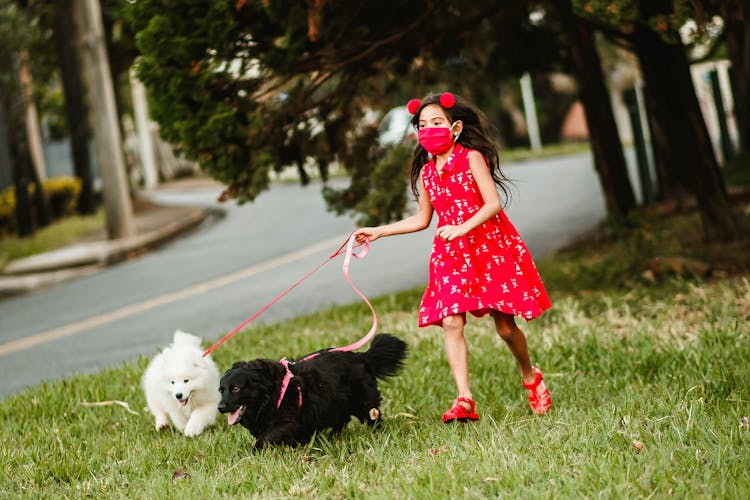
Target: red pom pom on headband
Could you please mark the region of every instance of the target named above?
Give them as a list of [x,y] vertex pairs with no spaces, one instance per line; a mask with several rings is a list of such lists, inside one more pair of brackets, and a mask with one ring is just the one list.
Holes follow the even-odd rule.
[[421,101],[418,99],[411,99],[407,104],[407,109],[409,113],[413,115],[419,108],[421,105]]
[[[441,94],[439,98],[440,105],[445,108],[448,109],[452,108],[456,102],[455,96],[451,92],[446,92]],[[410,99],[407,104],[407,109],[409,113],[413,115],[420,107],[422,103],[419,99]]]
[[456,102],[455,96],[449,92],[442,93],[439,99],[441,106],[448,109],[452,108]]

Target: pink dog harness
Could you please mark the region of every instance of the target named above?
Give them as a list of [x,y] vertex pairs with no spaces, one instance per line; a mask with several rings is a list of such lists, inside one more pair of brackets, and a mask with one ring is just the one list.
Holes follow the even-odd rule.
[[[281,359],[280,364],[285,367],[286,372],[282,380],[282,382],[279,397],[276,404],[277,409],[280,407],[281,403],[289,384],[291,380],[294,376],[289,367],[289,361],[285,359]],[[302,394],[301,387],[298,383],[297,387],[298,393],[298,401],[297,406],[300,407],[302,406]]]

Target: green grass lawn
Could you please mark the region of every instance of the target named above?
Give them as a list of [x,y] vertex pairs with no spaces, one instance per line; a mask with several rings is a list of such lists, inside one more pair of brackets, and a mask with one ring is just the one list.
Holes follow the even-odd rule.
[[14,235],[0,235],[0,272],[13,260],[33,255],[58,248],[91,231],[101,228],[104,224],[104,212],[101,208],[96,214],[89,216],[70,216],[55,222],[48,226],[40,229],[31,237],[21,238]]
[[[374,301],[382,330],[394,333],[407,341],[411,350],[403,374],[382,384],[384,423],[375,431],[353,420],[340,436],[319,435],[310,445],[252,451],[253,438],[243,427],[229,427],[222,416],[211,430],[191,440],[173,431],[155,432],[138,382],[149,360],[145,358],[104,371],[35,387],[0,402],[0,497],[234,498],[239,497],[409,498],[564,497],[747,498],[750,494],[750,367],[750,274],[741,266],[708,281],[667,276],[654,282],[641,280],[640,273],[647,263],[636,251],[654,255],[699,251],[700,243],[675,243],[690,225],[690,215],[574,248],[539,263],[554,306],[540,318],[521,325],[527,334],[533,361],[542,367],[553,396],[553,411],[541,418],[530,411],[513,357],[491,329],[491,321],[471,319],[467,328],[473,391],[482,419],[474,424],[442,425],[440,418],[455,396],[439,328],[417,329],[416,310],[422,289],[380,297]],[[367,306],[357,303],[269,326],[252,326],[216,350],[214,357],[222,370],[240,358],[297,356],[329,345],[345,345],[361,337],[371,325]],[[85,402],[125,401],[137,415],[118,405],[90,407]],[[713,266],[722,264],[719,251],[703,255]],[[357,283],[366,293],[367,283]]]

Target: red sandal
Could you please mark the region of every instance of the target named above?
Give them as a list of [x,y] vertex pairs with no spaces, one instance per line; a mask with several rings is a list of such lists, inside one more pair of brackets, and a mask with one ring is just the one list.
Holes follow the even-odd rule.
[[535,380],[530,384],[526,384],[522,382],[523,387],[529,391],[528,397],[530,405],[534,412],[540,415],[547,413],[552,405],[551,395],[545,383],[544,389],[541,393],[537,391],[539,386],[543,381],[543,376],[541,372],[537,367],[533,367],[535,374]]
[[[457,420],[461,422],[466,422],[470,420],[475,421],[480,419],[479,415],[475,412],[475,402],[468,398],[459,397],[454,402],[453,406],[448,411],[444,413],[442,419],[444,423],[450,423]],[[466,403],[471,406],[468,410],[462,405],[459,403]]]

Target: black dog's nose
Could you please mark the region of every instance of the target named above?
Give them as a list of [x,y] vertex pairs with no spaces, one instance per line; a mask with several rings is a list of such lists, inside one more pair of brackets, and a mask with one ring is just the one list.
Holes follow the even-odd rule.
[[222,413],[225,413],[226,411],[226,406],[224,403],[220,403],[218,406],[218,411]]
[[182,393],[179,393],[175,395],[176,399],[181,400],[182,398]]

